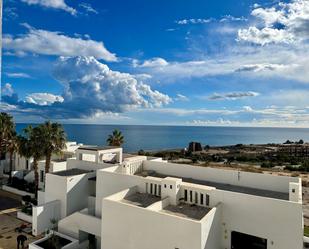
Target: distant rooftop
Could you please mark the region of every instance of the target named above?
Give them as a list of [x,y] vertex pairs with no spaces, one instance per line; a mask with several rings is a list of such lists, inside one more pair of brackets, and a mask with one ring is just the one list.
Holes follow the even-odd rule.
[[52,173],[52,174],[60,176],[73,176],[77,175],[84,174],[92,172],[93,171],[80,169],[74,168],[72,169],[70,169],[56,172]]
[[246,187],[227,184],[208,181],[194,179],[192,178],[186,178],[174,175],[168,175],[160,174],[154,171],[144,171],[138,174],[139,175],[144,177],[149,176],[150,176],[162,178],[169,177],[173,177],[182,179],[184,183],[185,182],[196,184],[203,185],[211,187],[215,187],[216,189],[234,192],[258,196],[272,198],[276,199],[289,200],[289,193],[285,193],[267,190]]
[[114,146],[82,146],[77,149],[79,149],[93,151],[97,151],[106,150],[120,148],[122,147]]
[[182,203],[181,203],[176,206],[174,205],[169,205],[162,209],[161,212],[167,213],[179,216],[184,218],[188,218],[196,220],[200,220],[212,209],[200,206],[193,205]]
[[145,193],[135,193],[131,195],[122,199],[122,202],[135,205],[140,207],[144,207],[144,208],[149,206],[154,203],[161,200],[161,199],[162,198],[158,197]]

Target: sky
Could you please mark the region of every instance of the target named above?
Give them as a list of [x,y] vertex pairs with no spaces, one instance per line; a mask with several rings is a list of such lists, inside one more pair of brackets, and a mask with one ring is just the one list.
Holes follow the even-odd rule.
[[243,1],[223,0],[212,1],[198,0],[115,0],[111,1],[99,0],[4,0],[3,19],[2,80],[0,109],[12,114],[17,122],[41,122],[48,119],[65,123],[132,124],[222,126],[309,127],[309,0],[278,1],[252,0]]

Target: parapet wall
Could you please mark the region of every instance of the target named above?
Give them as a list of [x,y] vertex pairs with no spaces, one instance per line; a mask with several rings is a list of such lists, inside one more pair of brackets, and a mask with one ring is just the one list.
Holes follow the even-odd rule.
[[279,176],[275,176],[267,174],[263,174],[246,172],[240,171],[219,169],[207,167],[203,167],[181,164],[167,163],[148,161],[143,161],[143,170],[152,170],[158,173],[171,176],[187,178],[192,178],[197,180],[201,180],[214,182],[234,185],[268,190],[280,192],[289,193],[289,183],[292,182],[299,183],[299,178],[295,177]]

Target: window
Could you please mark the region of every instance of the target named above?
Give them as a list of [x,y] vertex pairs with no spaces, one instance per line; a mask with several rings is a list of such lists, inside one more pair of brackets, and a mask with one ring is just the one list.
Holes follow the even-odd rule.
[[184,193],[184,200],[187,201],[187,190],[185,188]]
[[157,184],[154,184],[154,195],[157,196]]
[[27,158],[26,163],[26,169],[29,170],[29,160]]
[[79,156],[79,160],[82,160],[83,158],[83,156],[80,152]]
[[172,185],[170,185],[170,189],[172,189]]
[[295,189],[292,189],[292,193],[295,193]]
[[203,205],[204,203],[204,196],[201,192],[200,197],[200,204]]
[[210,195],[206,194],[206,205],[209,206],[209,196]]
[[40,181],[43,182],[44,182],[44,172],[42,169],[40,172]]
[[148,183],[146,183],[146,193],[148,193]]
[[161,185],[158,185],[158,196],[161,196]]
[[193,196],[192,195],[192,191],[190,191],[190,202],[192,202]]
[[150,187],[150,192],[152,195],[153,191],[153,184],[151,182]]
[[195,192],[195,202],[197,205],[198,201],[198,194],[199,193]]
[[168,185],[164,184],[164,188],[168,187],[166,186]]

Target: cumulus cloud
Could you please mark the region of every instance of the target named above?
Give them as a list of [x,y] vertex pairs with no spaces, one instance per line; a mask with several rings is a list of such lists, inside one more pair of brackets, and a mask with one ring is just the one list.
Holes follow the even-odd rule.
[[63,10],[73,15],[76,15],[77,11],[73,8],[67,5],[64,0],[20,0],[23,2],[28,4],[29,5],[36,5],[41,6],[47,8]]
[[151,89],[150,86],[136,79],[133,75],[110,70],[108,66],[100,62],[93,57],[80,56],[78,57],[61,57],[56,64],[53,73],[54,78],[64,85],[64,92],[61,96],[45,93],[39,93],[29,94],[24,101],[20,101],[14,95],[14,98],[3,98],[7,104],[18,106],[19,111],[30,111],[37,115],[56,118],[77,118],[92,117],[100,113],[119,113],[136,109],[137,108],[148,108],[159,107],[167,104],[172,101],[170,97],[156,90]]
[[166,60],[162,58],[156,57],[157,58],[152,58],[141,63],[137,60],[133,60],[133,66],[136,67],[146,68],[155,67],[163,67],[168,65],[169,64]]
[[247,97],[255,97],[259,95],[259,93],[251,91],[247,91],[249,92],[236,92],[224,93],[218,94],[220,93],[215,93],[207,98],[210,100],[234,100]]
[[43,106],[47,106],[52,104],[56,102],[63,102],[64,100],[62,96],[56,95],[49,93],[31,93],[33,94],[28,94],[25,99],[25,102],[37,105]]
[[5,83],[3,87],[2,85],[1,94],[1,95],[12,96],[12,95],[14,92],[14,91],[11,84],[10,83],[6,83],[6,85]]
[[251,26],[246,29],[240,29],[238,33],[238,39],[241,40],[261,45],[273,43],[293,43],[299,41],[307,40],[309,37],[309,0],[294,0],[289,3],[279,2],[275,7],[268,8],[256,7],[250,14],[259,20],[256,26]]
[[27,24],[23,24],[28,30],[27,34],[19,35],[15,37],[11,35],[4,35],[3,40],[3,45],[4,49],[8,51],[28,53],[27,52],[38,54],[46,55],[69,56],[94,56],[99,59],[103,59],[107,61],[116,61],[117,59],[116,55],[112,53],[107,50],[102,42],[100,42],[88,39],[76,38],[70,37],[56,31],[54,32],[40,29],[36,29],[32,27]]

